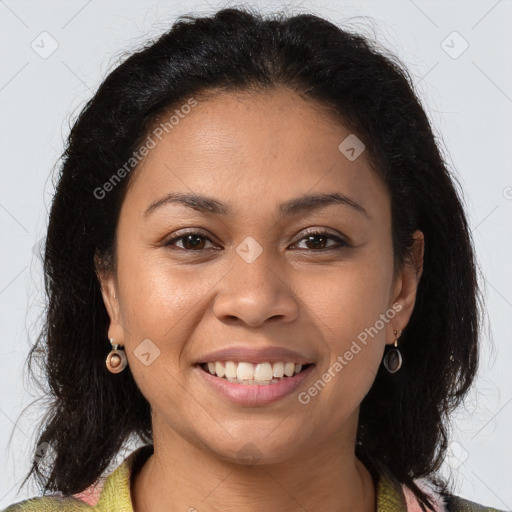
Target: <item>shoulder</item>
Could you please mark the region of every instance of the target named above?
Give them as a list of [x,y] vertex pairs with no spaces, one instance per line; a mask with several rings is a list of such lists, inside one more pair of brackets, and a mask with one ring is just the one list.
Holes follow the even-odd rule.
[[448,495],[444,497],[446,505],[447,510],[450,512],[511,512],[507,511],[490,507],[470,501],[458,496]]
[[[422,478],[415,480],[415,484],[429,496],[434,507],[435,512],[512,512],[494,508],[473,502],[459,496],[445,492],[438,493],[427,479]],[[421,512],[421,508],[418,503],[411,489],[402,484],[401,486],[405,500],[404,512]]]
[[153,445],[144,445],[133,452],[107,477],[100,479],[96,484],[77,494],[71,495],[64,495],[60,493],[31,498],[12,504],[0,512],[79,512],[83,511],[110,512],[133,512],[130,491],[130,481],[132,473],[138,469],[153,452]]
[[54,512],[58,510],[60,512],[76,512],[88,510],[90,508],[87,504],[76,498],[72,497],[66,497],[57,495],[37,497],[24,500],[9,506],[1,512]]

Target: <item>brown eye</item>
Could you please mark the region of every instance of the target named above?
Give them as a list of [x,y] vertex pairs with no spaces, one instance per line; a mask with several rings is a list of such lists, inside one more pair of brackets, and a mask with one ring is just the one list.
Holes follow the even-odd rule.
[[205,250],[204,249],[205,240],[211,243],[210,239],[203,235],[199,233],[189,233],[173,238],[164,244],[166,246],[175,246],[177,241],[182,241],[182,246],[177,246],[184,250],[195,251]]
[[[307,236],[303,237],[299,242],[305,241],[305,243],[309,245],[305,249],[311,250],[315,252],[319,252],[331,250],[336,250],[341,249],[349,245],[349,244],[340,238],[326,231],[317,231],[308,233]],[[328,240],[332,240],[336,242],[333,246],[327,246]]]

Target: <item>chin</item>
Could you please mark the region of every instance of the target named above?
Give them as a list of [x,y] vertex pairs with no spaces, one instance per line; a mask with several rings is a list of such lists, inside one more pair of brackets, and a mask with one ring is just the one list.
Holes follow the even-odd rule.
[[270,436],[258,435],[252,436],[246,435],[242,437],[226,440],[228,446],[219,446],[217,442],[215,446],[211,446],[211,450],[221,459],[238,464],[248,466],[274,464],[284,462],[298,456],[300,452],[297,441],[291,435],[285,440]]

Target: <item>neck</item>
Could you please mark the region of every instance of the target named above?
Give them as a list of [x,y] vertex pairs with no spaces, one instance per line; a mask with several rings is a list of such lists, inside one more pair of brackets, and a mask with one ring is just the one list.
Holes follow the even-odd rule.
[[[166,437],[157,435],[154,428],[154,453],[133,478],[131,491],[134,512],[186,511],[195,512],[233,512],[243,510],[249,512],[266,511],[293,512],[304,510],[315,512],[354,510],[365,512],[376,512],[375,486],[371,475],[354,453],[354,443],[349,443],[338,437],[283,462],[268,464],[246,465],[223,459],[172,432],[166,432]],[[339,450],[333,450],[332,446],[338,446]]]

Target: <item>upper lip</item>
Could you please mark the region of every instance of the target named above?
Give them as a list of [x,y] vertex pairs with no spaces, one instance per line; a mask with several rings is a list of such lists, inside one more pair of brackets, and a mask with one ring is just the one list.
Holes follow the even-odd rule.
[[203,355],[198,359],[197,364],[212,362],[228,361],[241,362],[261,363],[266,362],[292,362],[302,364],[309,364],[314,362],[311,359],[289,349],[282,347],[266,347],[262,348],[239,346],[231,346]]

